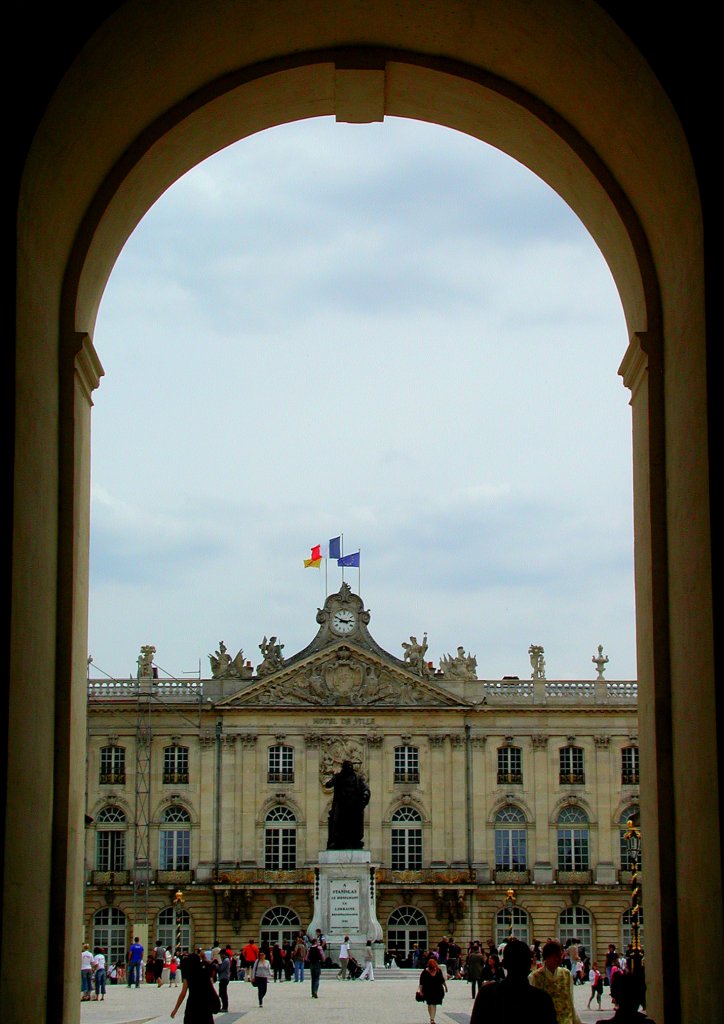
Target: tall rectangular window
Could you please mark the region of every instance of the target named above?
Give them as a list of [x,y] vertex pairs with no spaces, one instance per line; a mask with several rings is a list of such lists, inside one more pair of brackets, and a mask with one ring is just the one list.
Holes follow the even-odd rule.
[[126,780],[125,765],[125,747],[111,745],[101,748],[100,753],[99,778],[99,785],[125,785]]
[[575,746],[568,746],[560,749],[560,764],[559,781],[561,785],[585,785],[584,754],[583,748]]
[[163,769],[163,784],[170,785],[189,784],[189,748],[182,746],[174,745],[164,748]]
[[621,781],[622,785],[639,785],[639,748],[636,746],[630,746],[622,749],[622,774]]
[[498,785],[515,784],[522,784],[523,780],[522,765],[522,751],[520,747],[514,746],[499,747],[497,752],[498,758],[497,781]]
[[119,830],[97,830],[97,853],[96,862],[98,871],[113,872],[122,872],[125,868],[125,831]]
[[272,783],[294,783],[294,747],[279,744],[270,747],[268,751],[268,769],[267,782]]
[[419,750],[416,746],[404,745],[395,747],[394,758],[394,783],[419,783],[420,779]]

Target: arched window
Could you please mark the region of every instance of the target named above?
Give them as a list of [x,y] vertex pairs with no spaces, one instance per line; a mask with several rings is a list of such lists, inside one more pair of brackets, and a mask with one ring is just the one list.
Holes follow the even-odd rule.
[[125,785],[126,780],[125,763],[125,747],[110,745],[101,748],[100,752],[99,773],[99,785]]
[[122,809],[116,806],[109,805],[100,811],[96,819],[96,870],[101,871],[121,872],[125,870],[126,846],[126,816]]
[[278,744],[268,748],[268,769],[267,782],[272,783],[294,783],[294,747]]
[[189,913],[184,909],[171,906],[159,912],[156,925],[156,936],[167,949],[177,950],[179,948],[187,951],[191,949],[191,921]]
[[428,934],[426,916],[418,909],[411,906],[402,906],[393,911],[388,920],[387,935],[387,949],[392,953],[396,951],[395,958],[398,964],[408,959],[415,945],[423,952],[428,949]]
[[559,784],[564,785],[585,785],[584,749],[577,746],[569,745],[559,749]]
[[522,751],[520,747],[511,745],[506,745],[499,748],[497,752],[497,785],[522,784],[523,780],[522,765]]
[[[631,871],[629,842],[626,837],[628,830],[628,822],[631,821],[634,826],[638,827],[640,823],[640,810],[639,806],[634,804],[624,809],[619,819],[619,854],[621,871]],[[641,850],[639,847],[639,869],[641,869]]]
[[397,809],[392,816],[391,843],[391,869],[396,870],[418,870],[422,868],[422,817],[414,807],[404,806]]
[[631,745],[623,748],[621,754],[621,770],[622,768],[621,781],[621,785],[639,785],[639,748],[635,745]]
[[160,869],[168,871],[190,871],[190,826],[191,820],[189,812],[180,805],[171,805],[165,810],[162,820],[162,827],[160,835]]
[[295,815],[289,808],[282,806],[275,806],[267,815],[265,825],[265,866],[267,870],[292,870],[296,868],[297,858],[297,827]]
[[558,870],[565,872],[589,871],[589,826],[587,814],[580,807],[574,806],[564,807],[558,818]]
[[266,911],[261,920],[260,927],[260,940],[269,942],[270,946],[276,942],[281,946],[287,941],[291,942],[299,933],[302,927],[300,918],[294,911],[287,907],[277,906]]
[[93,948],[99,947],[106,950],[106,957],[108,966],[114,963],[124,964],[128,945],[128,927],[126,915],[115,906],[98,910],[93,917]]
[[418,784],[420,780],[419,748],[415,746],[407,745],[395,746],[394,755],[394,783],[411,784]]
[[513,805],[506,805],[497,812],[495,822],[495,853],[496,871],[518,872],[527,870],[527,836],[525,815],[519,808]]
[[593,946],[592,917],[589,911],[584,908],[576,906],[567,908],[560,914],[558,935],[564,947],[573,940],[578,940],[579,945],[583,946],[588,954],[592,954]]
[[500,910],[496,915],[496,942],[498,946],[509,938],[512,932],[513,937],[530,945],[530,929],[528,912],[519,907],[507,907]]
[[189,784],[189,747],[174,745],[164,747],[163,758],[163,785],[170,785]]
[[[632,941],[632,925],[631,910],[629,907],[622,916],[621,927],[621,949],[625,954]],[[639,943],[643,946],[644,907],[639,905],[638,910],[639,934]]]

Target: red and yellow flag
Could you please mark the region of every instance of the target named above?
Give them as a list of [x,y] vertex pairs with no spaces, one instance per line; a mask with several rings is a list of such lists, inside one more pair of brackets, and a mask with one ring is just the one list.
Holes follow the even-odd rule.
[[321,548],[321,544],[311,547],[311,557],[308,559],[304,559],[304,567],[309,567],[320,568],[322,560]]

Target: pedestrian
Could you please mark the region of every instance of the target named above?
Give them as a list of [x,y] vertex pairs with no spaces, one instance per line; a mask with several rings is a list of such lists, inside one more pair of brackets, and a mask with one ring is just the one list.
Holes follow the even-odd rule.
[[183,982],[177,1001],[170,1015],[173,1020],[184,1001],[188,997],[184,1014],[184,1024],[213,1024],[213,1014],[220,1009],[220,1000],[214,987],[208,962],[197,953],[189,953],[183,960],[181,966]]
[[459,980],[459,967],[461,951],[460,947],[451,935],[449,942],[447,956],[447,969],[448,979],[453,980]]
[[89,1001],[91,998],[92,984],[92,966],[93,956],[88,943],[84,943],[82,947],[81,960],[81,1001]]
[[285,980],[287,981],[291,980],[293,969],[293,946],[290,940],[288,938],[282,946],[282,953],[284,960],[284,970]]
[[325,960],[325,952],[316,938],[312,940],[308,955],[307,961],[310,969],[311,981],[311,994],[312,998],[318,998],[318,993],[322,967]]
[[337,978],[340,980],[346,980],[349,960],[350,947],[349,944],[350,940],[348,935],[345,935],[344,939],[340,946],[339,959],[339,965],[340,969]]
[[272,947],[270,961],[272,969],[274,982],[283,981],[284,967],[284,956],[278,942],[275,942]]
[[147,962],[145,966],[145,980],[147,984],[152,984],[155,980],[155,954],[154,950],[149,951]]
[[503,966],[507,976],[499,983],[482,986],[477,995],[469,1024],[509,1024],[513,1022],[524,1022],[534,1024],[557,1024],[556,1014],[551,996],[528,983],[528,975],[532,960],[531,951],[527,944],[517,939],[512,939],[506,943],[503,955]]
[[614,943],[609,943],[605,961],[605,969],[606,977],[610,986],[611,971],[614,966],[618,966],[618,960],[619,956]]
[[616,1011],[613,1017],[606,1020],[601,1024],[654,1024],[651,1018],[647,1016],[645,1012],[639,1012],[642,991],[640,981],[635,975],[628,972],[619,972],[613,976],[612,998],[616,1006]]
[[548,993],[552,999],[557,1017],[557,1024],[582,1024],[574,1006],[573,995],[573,979],[570,972],[561,966],[563,959],[563,950],[559,941],[549,940],[542,948],[543,966],[530,974],[530,983],[535,987]]
[[479,942],[475,942],[467,959],[467,979],[471,986],[471,994],[474,1000],[476,996],[476,987],[479,991],[485,965],[485,959],[481,951]]
[[597,999],[598,1010],[602,1009],[603,977],[598,968],[598,963],[594,961],[589,972],[589,981],[591,985],[591,994],[586,1008],[589,1009],[594,998]]
[[220,953],[221,959],[217,969],[218,991],[221,1003],[222,1012],[228,1012],[228,988],[230,980],[231,968],[231,961],[227,951],[225,949]]
[[177,987],[177,977],[179,960],[177,956],[174,952],[171,956],[169,963],[169,986]]
[[367,940],[365,951],[365,966],[360,977],[363,980],[375,981],[374,974],[374,954],[371,940]]
[[157,938],[154,953],[154,978],[159,988],[163,986],[163,971],[166,964],[166,948],[162,943],[159,937]]
[[105,1000],[106,990],[106,963],[105,950],[101,947],[96,947],[94,951],[93,962],[94,975],[95,999],[101,1001]]
[[247,944],[242,951],[242,955],[244,962],[246,974],[246,980],[250,982],[252,969],[258,958],[259,954],[259,949],[254,940],[250,938]]
[[441,1005],[448,990],[444,974],[437,961],[434,957],[430,957],[425,968],[420,975],[418,993],[427,1006],[430,1022],[435,1022],[437,1007]]
[[297,938],[293,952],[294,974],[294,982],[302,983],[304,980],[304,966],[307,954],[306,944],[304,942],[301,932]]
[[258,1005],[262,1007],[264,998],[266,994],[269,981],[271,977],[271,969],[264,950],[260,950],[258,959],[252,969],[252,985],[257,989],[258,1001]]

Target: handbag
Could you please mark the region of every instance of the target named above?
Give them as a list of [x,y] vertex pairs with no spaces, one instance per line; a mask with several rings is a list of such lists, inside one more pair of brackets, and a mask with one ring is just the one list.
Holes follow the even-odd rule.
[[425,1002],[425,997],[421,990],[419,989],[418,989],[415,994],[415,998],[416,1002]]

